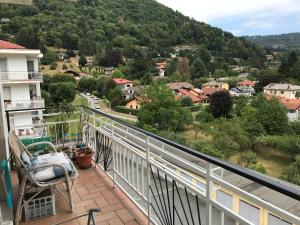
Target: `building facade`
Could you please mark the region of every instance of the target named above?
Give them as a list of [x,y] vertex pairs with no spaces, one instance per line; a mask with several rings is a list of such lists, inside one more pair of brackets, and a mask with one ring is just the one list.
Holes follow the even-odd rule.
[[[44,101],[41,97],[41,92],[40,85],[42,81],[42,75],[39,71],[39,60],[42,56],[40,50],[27,49],[21,46],[15,44],[0,40],[0,71],[4,105],[6,110],[16,110],[32,108],[39,108],[44,107]],[[29,112],[21,112],[10,114],[10,123],[15,127],[20,127],[20,136],[22,132],[27,133],[31,131],[26,130],[26,126],[32,125],[34,121],[41,119],[42,115],[42,110],[33,111]]]
[[268,95],[279,97],[282,97],[288,99],[297,99],[297,93],[300,93],[300,86],[290,84],[276,83],[272,83],[264,87],[264,93]]

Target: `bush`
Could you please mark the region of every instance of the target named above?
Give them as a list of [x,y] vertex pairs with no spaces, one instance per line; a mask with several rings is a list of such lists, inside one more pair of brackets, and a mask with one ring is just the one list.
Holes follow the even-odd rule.
[[63,64],[62,67],[63,70],[67,70],[68,68],[66,64]]
[[92,95],[99,97],[100,97],[100,93],[97,91],[92,91]]
[[185,97],[182,97],[180,101],[182,106],[184,107],[188,107],[193,105],[192,99],[188,96],[183,96]]
[[251,169],[257,171],[261,173],[266,174],[266,170],[264,166],[262,164],[258,163],[256,164],[254,164],[249,167]]
[[49,68],[51,70],[56,70],[57,66],[57,63],[52,63]]
[[132,109],[126,108],[122,106],[116,106],[115,105],[114,110],[118,112],[123,113],[134,115],[138,115],[139,111],[140,110],[134,109]]
[[201,110],[201,105],[195,105],[191,106],[185,108],[192,112],[197,112]]
[[212,144],[205,143],[200,141],[199,141],[194,144],[194,149],[204,154],[206,154],[214,157],[221,158],[221,159],[225,158],[224,154],[219,150]]
[[57,56],[55,52],[46,52],[41,60],[41,64],[44,65],[49,65],[53,63],[57,60]]

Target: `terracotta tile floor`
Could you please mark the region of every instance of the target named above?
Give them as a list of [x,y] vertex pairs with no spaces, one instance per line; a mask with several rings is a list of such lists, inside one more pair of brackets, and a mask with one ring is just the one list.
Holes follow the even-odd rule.
[[[116,187],[114,188],[111,180],[103,171],[98,168],[93,167],[86,170],[79,170],[78,168],[79,176],[75,181],[73,192],[73,198],[75,205],[75,213],[70,213],[67,203],[60,194],[56,193],[56,215],[38,220],[32,221],[27,223],[23,222],[20,224],[27,225],[35,225],[39,224],[44,225],[48,225],[58,223],[76,217],[85,213],[91,208],[100,208],[101,212],[95,215],[95,220],[97,225],[147,225],[147,219],[144,215],[131,201],[124,193],[123,191]],[[87,225],[87,217],[83,217],[67,223],[63,225]],[[15,180],[14,185],[17,185],[17,179],[12,179]]]

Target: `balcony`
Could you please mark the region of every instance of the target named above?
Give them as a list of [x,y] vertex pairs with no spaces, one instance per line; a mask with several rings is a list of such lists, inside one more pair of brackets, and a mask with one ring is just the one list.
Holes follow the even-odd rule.
[[[209,225],[273,225],[277,224],[286,225],[290,224],[295,225],[300,224],[300,187],[262,175],[258,173],[203,154],[186,147],[170,141],[116,119],[104,113],[84,107],[76,107],[72,119],[67,120],[63,123],[55,120],[60,112],[46,109],[42,123],[21,127],[9,127],[17,133],[19,129],[31,129],[30,135],[20,138],[27,138],[46,137],[58,146],[62,144],[62,132],[67,145],[78,143],[81,136],[85,143],[95,150],[94,161],[96,167],[85,170],[79,170],[80,174],[79,178],[75,183],[74,199],[75,205],[75,214],[68,213],[66,206],[58,200],[56,204],[59,211],[57,215],[33,222],[33,224],[51,224],[61,222],[65,219],[74,218],[90,208],[98,207],[103,210],[96,218],[96,224],[145,224],[172,225],[178,224]],[[86,219],[74,220],[74,224],[86,224]],[[82,126],[82,133],[78,132]],[[104,188],[103,181],[107,182]]]
[[11,101],[5,102],[5,109],[8,110],[13,110],[26,109],[30,109],[41,108],[45,107],[44,100],[41,98],[37,98],[33,100],[21,100]]
[[38,72],[20,71],[9,71],[7,72],[0,72],[1,77],[2,81],[3,84],[16,83],[24,83],[41,82],[42,80],[42,73],[37,71]]

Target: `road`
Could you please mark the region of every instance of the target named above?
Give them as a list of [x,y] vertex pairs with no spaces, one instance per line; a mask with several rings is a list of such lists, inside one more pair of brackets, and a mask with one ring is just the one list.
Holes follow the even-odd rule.
[[87,99],[88,101],[89,107],[108,114],[113,117],[127,121],[136,122],[138,121],[136,116],[122,113],[117,112],[106,106],[106,103],[105,105],[102,99],[99,99],[98,101],[98,105],[100,108],[101,109],[96,109],[96,106],[95,101],[92,97],[82,93],[80,93],[80,96]]

